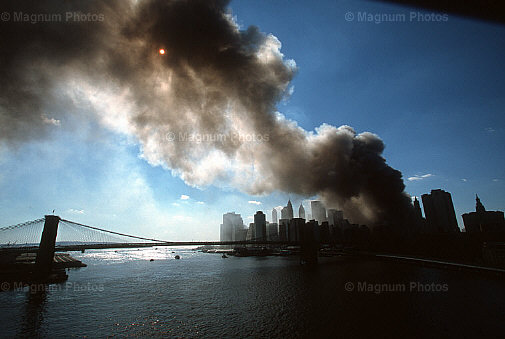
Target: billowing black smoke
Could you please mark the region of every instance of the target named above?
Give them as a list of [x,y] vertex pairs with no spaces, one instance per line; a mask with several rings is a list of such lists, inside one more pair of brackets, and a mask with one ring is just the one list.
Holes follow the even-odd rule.
[[[401,173],[387,165],[382,155],[385,146],[378,136],[370,133],[356,134],[352,127],[323,125],[309,133],[276,111],[276,104],[289,93],[289,83],[297,71],[294,61],[285,59],[280,51],[281,45],[275,36],[262,33],[254,26],[241,31],[227,9],[228,1],[195,0],[191,1],[89,1],[76,3],[63,1],[32,1],[3,5],[2,10],[11,14],[11,20],[2,22],[0,29],[0,139],[11,146],[29,139],[42,137],[65,117],[54,118],[50,110],[62,103],[79,107],[86,105],[93,107],[100,122],[117,131],[133,135],[139,140],[144,158],[152,164],[164,166],[191,185],[202,186],[211,184],[234,187],[253,194],[261,194],[278,190],[306,196],[320,195],[328,206],[341,208],[350,219],[360,223],[391,222],[404,219],[410,212],[410,199],[405,193]],[[14,21],[14,15],[59,14],[62,18],[33,17],[38,23]]]

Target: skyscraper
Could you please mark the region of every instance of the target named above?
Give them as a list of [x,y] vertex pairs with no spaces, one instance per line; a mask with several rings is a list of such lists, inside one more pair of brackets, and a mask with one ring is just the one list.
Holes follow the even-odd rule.
[[267,240],[270,241],[277,241],[278,239],[278,227],[277,223],[269,223],[267,226]]
[[331,225],[339,225],[342,220],[343,222],[343,211],[338,210],[334,209],[328,209],[327,212],[327,220],[330,226]]
[[322,222],[327,220],[326,214],[326,210],[322,202],[320,201],[314,200],[316,201],[311,201],[312,218],[319,222],[321,224]]
[[288,215],[289,217],[288,209],[287,207],[283,207],[281,210],[281,219],[284,219],[289,220]]
[[293,218],[293,209],[290,200],[288,200],[288,202],[287,206],[283,207],[281,211],[281,219],[285,219],[290,220]]
[[255,236],[255,230],[254,223],[250,223],[249,225],[249,229],[248,227],[246,235],[246,240],[249,241],[253,240]]
[[288,239],[288,230],[290,221],[286,219],[280,219],[279,222],[279,240],[282,241],[287,241]]
[[274,223],[278,223],[278,214],[276,208],[273,208],[272,213],[272,222]]
[[422,214],[420,204],[416,196],[415,199],[413,203],[414,207],[415,215],[416,218],[421,219],[422,219]]
[[232,241],[243,240],[244,232],[244,228],[243,221],[240,214],[236,214],[235,212],[231,212],[223,214],[223,223],[221,226],[221,237],[220,241]]
[[300,203],[299,212],[299,218],[305,219],[305,210],[302,204],[303,203]]
[[254,216],[255,240],[258,241],[262,241],[266,240],[266,218],[265,214],[261,211],[257,211],[255,215]]
[[289,199],[287,204],[286,208],[287,206],[288,218],[290,220],[294,218],[292,217],[294,217],[292,204],[290,200]]
[[301,240],[300,236],[300,232],[301,232],[305,224],[305,219],[301,218],[293,218],[288,225],[288,241],[292,241],[294,242],[299,241]]
[[458,226],[453,204],[451,194],[440,189],[431,190],[431,194],[422,194],[422,200],[427,224],[432,229],[439,232],[458,232],[460,231]]

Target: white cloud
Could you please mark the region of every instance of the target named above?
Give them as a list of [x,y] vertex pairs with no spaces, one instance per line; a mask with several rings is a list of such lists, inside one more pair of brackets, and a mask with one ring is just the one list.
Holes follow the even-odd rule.
[[467,182],[468,180],[465,178],[461,179],[463,182]]
[[431,174],[426,174],[422,175],[416,175],[408,178],[408,181],[417,181],[425,179],[434,176]]
[[259,205],[263,204],[262,203],[258,201],[251,200],[247,202],[250,204]]
[[495,182],[499,182],[500,180],[501,179],[496,179],[496,178],[491,181]]
[[489,133],[493,133],[497,131],[493,128],[491,127],[487,127],[489,128],[486,128],[486,131]]
[[61,121],[53,118],[49,118],[47,115],[43,114],[41,114],[41,118],[44,123],[56,126],[61,126]]
[[174,206],[178,206],[176,207],[180,206],[180,204],[176,202],[173,202],[172,205]]
[[82,210],[74,209],[70,209],[66,211],[69,213],[76,214],[85,214],[84,210],[80,209]]
[[188,200],[191,198],[187,195],[184,195],[184,194],[180,196],[180,199],[183,200]]
[[197,205],[198,204],[204,205],[205,203],[202,201],[197,201]]

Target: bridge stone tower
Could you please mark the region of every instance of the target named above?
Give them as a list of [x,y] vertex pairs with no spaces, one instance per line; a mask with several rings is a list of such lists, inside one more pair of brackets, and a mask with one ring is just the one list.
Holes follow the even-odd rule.
[[44,277],[49,275],[51,271],[55,250],[55,245],[57,234],[58,225],[60,220],[60,216],[50,215],[46,215],[45,220],[44,227],[39,247],[36,258],[35,265],[35,273],[40,277]]

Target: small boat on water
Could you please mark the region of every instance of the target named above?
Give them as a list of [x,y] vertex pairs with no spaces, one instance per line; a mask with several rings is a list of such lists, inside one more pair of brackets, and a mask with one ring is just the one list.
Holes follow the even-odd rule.
[[177,255],[173,258],[178,259],[180,259],[180,257],[181,256]]
[[227,254],[223,254],[222,257],[223,258],[227,258],[229,257],[225,255]]

